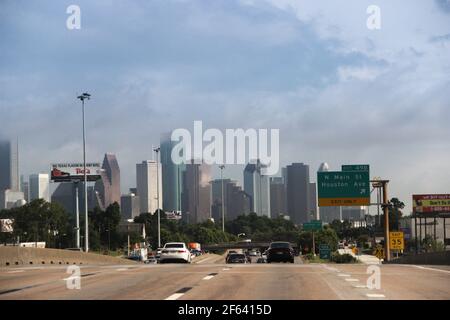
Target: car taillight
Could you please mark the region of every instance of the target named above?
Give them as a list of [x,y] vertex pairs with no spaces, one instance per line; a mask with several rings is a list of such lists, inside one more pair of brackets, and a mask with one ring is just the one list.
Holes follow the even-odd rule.
[[183,250],[179,250],[176,252],[181,253],[185,253],[187,251]]

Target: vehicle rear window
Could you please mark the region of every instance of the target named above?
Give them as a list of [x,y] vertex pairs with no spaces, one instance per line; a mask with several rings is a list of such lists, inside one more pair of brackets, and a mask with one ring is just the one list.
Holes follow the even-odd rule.
[[245,259],[245,255],[243,254],[232,254],[230,257],[230,259]]
[[279,243],[273,243],[271,244],[271,248],[289,248],[290,246],[290,244],[288,243],[281,242]]
[[182,244],[177,244],[173,243],[175,244],[167,244],[166,243],[165,248],[184,248],[184,245]]

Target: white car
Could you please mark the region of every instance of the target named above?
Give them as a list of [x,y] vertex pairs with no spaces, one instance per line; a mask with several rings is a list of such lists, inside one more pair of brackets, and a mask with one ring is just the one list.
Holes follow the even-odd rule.
[[191,263],[191,258],[192,260],[191,254],[185,243],[177,242],[169,242],[171,243],[166,243],[164,247],[161,252],[160,259],[160,263],[175,262],[180,262]]

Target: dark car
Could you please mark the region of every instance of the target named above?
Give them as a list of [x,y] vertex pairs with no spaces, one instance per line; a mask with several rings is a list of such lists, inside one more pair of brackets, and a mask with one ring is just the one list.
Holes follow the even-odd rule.
[[267,251],[267,263],[276,262],[287,262],[294,263],[294,251],[289,242],[272,242],[270,245],[269,249]]
[[251,263],[252,261],[251,257],[248,251],[244,251],[246,252],[244,253],[247,261],[247,263]]
[[227,258],[226,264],[227,263],[247,263],[246,255],[237,253],[231,253]]

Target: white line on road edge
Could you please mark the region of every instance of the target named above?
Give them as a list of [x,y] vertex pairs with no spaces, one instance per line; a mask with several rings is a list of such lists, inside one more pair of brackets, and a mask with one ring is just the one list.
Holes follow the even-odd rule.
[[7,273],[20,273],[25,271],[23,270],[16,270],[12,271],[8,271]]
[[199,261],[195,263],[200,264],[206,261],[208,261],[214,258],[215,257],[208,257],[210,258],[206,258],[200,261]]
[[345,281],[352,282],[357,282],[360,280],[353,278],[348,278],[346,279],[345,280]]
[[350,275],[348,274],[338,274],[339,277],[350,277]]
[[413,265],[413,267],[415,267],[421,269],[436,271],[440,272],[449,273],[450,273],[450,271],[446,270],[439,269],[435,268],[432,268],[420,266]]
[[209,280],[213,278],[215,276],[209,275],[207,276],[206,276],[202,279],[205,280]]
[[232,270],[229,268],[224,268],[221,270],[225,271]]
[[352,287],[358,288],[362,288],[366,289],[368,287],[365,285],[355,285]]
[[120,269],[116,269],[116,271],[126,271],[130,269],[128,268],[118,268]]
[[176,300],[180,298],[180,297],[184,295],[184,293],[176,293],[174,294],[173,294],[165,299],[166,300]]
[[380,294],[373,294],[367,293],[366,296],[370,298],[384,298],[385,296],[386,295]]

